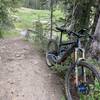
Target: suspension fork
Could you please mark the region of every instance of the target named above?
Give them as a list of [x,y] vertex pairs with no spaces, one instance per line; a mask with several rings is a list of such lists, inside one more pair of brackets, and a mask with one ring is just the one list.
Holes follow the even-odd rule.
[[[77,87],[79,85],[78,78],[78,64],[81,60],[85,60],[85,49],[81,48],[75,48],[75,64],[76,62],[75,67],[75,73],[76,85]],[[84,81],[86,82],[86,69],[85,71],[84,67],[82,67],[82,73]],[[82,55],[82,57],[78,57],[78,52],[81,51]]]

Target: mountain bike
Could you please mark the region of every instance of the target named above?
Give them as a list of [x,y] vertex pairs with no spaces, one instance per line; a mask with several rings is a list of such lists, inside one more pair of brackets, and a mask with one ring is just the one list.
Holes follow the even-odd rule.
[[[46,61],[48,66],[50,67],[55,65],[56,64],[60,64],[64,62],[68,57],[69,56],[73,53],[74,53],[74,57],[67,71],[66,70],[65,81],[65,88],[67,99],[68,100],[100,100],[100,75],[96,69],[96,67],[95,66],[88,63],[85,58],[85,50],[82,45],[83,41],[84,43],[84,37],[85,39],[87,38],[92,39],[92,38],[88,33],[87,34],[85,29],[83,29],[78,32],[76,32],[70,31],[60,27],[55,28],[61,32],[60,41],[59,46],[56,41],[52,40],[49,41],[46,54]],[[71,36],[75,37],[74,41],[72,41],[64,43],[62,41],[62,37],[63,33],[68,34],[69,38]]]

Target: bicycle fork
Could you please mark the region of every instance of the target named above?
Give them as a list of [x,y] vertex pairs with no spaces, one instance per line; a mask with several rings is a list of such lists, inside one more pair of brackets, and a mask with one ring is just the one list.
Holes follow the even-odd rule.
[[[79,84],[78,79],[79,81],[79,76],[78,72],[79,72],[78,68],[78,64],[81,60],[85,60],[85,49],[81,48],[75,48],[75,64],[76,62],[75,67],[75,77],[76,81],[75,79],[76,83],[76,86],[80,85]],[[85,83],[86,81],[86,69],[85,71],[84,67],[82,67],[82,73],[84,81]],[[78,52],[80,52],[81,50],[81,54],[83,54],[81,56],[83,57],[78,57]]]

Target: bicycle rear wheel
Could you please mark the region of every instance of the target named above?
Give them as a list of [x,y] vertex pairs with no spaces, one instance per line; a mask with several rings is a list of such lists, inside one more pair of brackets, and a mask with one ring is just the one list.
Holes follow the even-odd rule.
[[[100,76],[98,72],[96,71],[95,67],[83,61],[80,61],[78,65],[77,64],[78,68],[78,86],[76,82],[76,76],[75,78],[76,73],[75,72],[75,68],[74,66],[69,68],[68,72],[66,74],[65,81],[65,85],[66,95],[68,100],[100,100]],[[85,74],[86,80],[84,80],[84,74],[82,73],[82,69],[85,69]]]
[[49,54],[54,54],[52,53],[56,54],[58,49],[58,46],[56,41],[52,39],[51,39],[48,44],[46,54],[46,62],[49,67],[52,67],[53,65],[50,61],[48,57]]

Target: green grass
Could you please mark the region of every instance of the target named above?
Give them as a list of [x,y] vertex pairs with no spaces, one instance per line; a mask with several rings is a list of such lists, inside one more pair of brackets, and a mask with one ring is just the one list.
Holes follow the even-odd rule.
[[65,97],[66,96],[62,96],[61,100],[66,100]]
[[[11,31],[4,33],[4,35],[2,36],[7,37],[17,36],[18,34],[18,32],[16,32],[16,29],[20,30],[24,29],[33,28],[34,26],[35,21],[39,21],[37,20],[43,21],[47,21],[45,20],[50,21],[50,11],[48,10],[36,10],[22,7],[20,8],[18,8],[15,13],[11,13],[11,14],[14,18],[15,19],[14,23],[15,29],[12,29]],[[54,11],[54,18],[53,16],[54,20],[59,20],[59,18],[63,17],[63,13],[59,10],[55,10],[57,11]]]
[[45,20],[49,18],[49,11],[45,10],[36,10],[25,8],[22,7],[22,8],[16,10],[18,11],[14,14],[19,17],[20,21],[19,22],[15,22],[16,29],[17,28],[32,28],[33,26],[33,22],[37,20]]
[[11,30],[3,32],[3,37],[6,38],[15,37],[20,36],[19,32],[14,29]]
[[[35,10],[27,8],[20,7],[22,8],[16,10],[18,11],[14,14],[17,16],[21,19],[21,22],[19,22],[15,23],[15,26],[19,28],[25,28],[32,27],[32,22],[36,21],[37,20],[46,21],[44,20],[50,21],[50,11],[48,10]],[[59,10],[55,10],[57,11],[54,11],[54,17],[53,18],[57,20],[59,20],[59,18],[63,17],[63,13]]]

